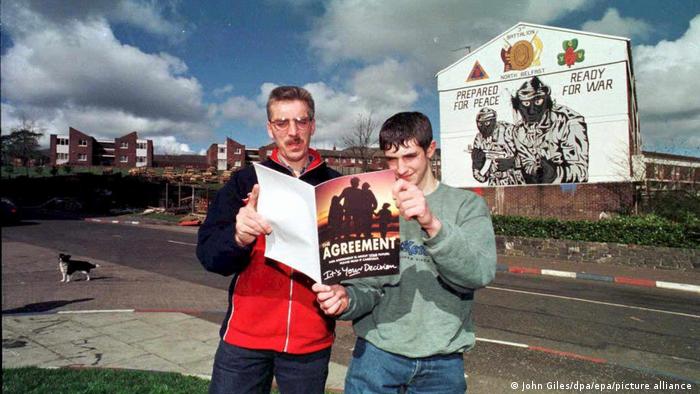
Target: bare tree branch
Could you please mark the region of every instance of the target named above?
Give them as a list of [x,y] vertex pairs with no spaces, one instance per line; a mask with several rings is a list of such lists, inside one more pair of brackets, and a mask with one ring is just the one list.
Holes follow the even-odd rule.
[[350,133],[344,136],[341,141],[345,148],[352,153],[352,156],[361,161],[361,167],[364,173],[368,171],[376,149],[372,148],[378,144],[377,131],[379,124],[373,118],[373,113],[367,115],[359,114],[354,126]]

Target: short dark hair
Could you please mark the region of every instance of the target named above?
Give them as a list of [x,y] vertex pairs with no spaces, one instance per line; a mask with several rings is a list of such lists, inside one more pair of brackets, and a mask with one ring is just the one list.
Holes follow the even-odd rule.
[[315,111],[315,106],[313,98],[310,92],[301,87],[295,86],[279,86],[272,90],[269,95],[266,108],[268,120],[271,120],[271,105],[276,102],[283,101],[294,101],[298,100],[306,103],[308,108],[308,116],[310,119],[314,119]]
[[417,144],[426,151],[433,140],[432,126],[428,117],[419,112],[402,112],[394,115],[387,119],[382,126],[379,135],[379,143],[380,149],[384,151],[393,150],[397,150],[402,146],[407,147],[412,140],[416,140]]

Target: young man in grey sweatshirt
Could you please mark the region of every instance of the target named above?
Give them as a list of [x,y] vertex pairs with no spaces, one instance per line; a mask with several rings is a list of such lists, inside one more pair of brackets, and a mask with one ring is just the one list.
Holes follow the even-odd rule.
[[401,244],[399,275],[358,279],[331,286],[317,284],[313,287],[322,310],[328,315],[344,320],[352,320],[357,339],[345,383],[345,393],[381,393],[405,390],[420,392],[464,393],[467,387],[464,372],[463,353],[474,347],[475,337],[472,316],[472,307],[475,289],[484,287],[494,279],[496,268],[495,238],[488,208],[483,199],[471,192],[450,187],[440,183],[431,172],[430,160],[436,148],[429,119],[419,112],[403,112],[390,117],[383,125],[380,132],[380,145],[397,177],[392,192],[399,208]]

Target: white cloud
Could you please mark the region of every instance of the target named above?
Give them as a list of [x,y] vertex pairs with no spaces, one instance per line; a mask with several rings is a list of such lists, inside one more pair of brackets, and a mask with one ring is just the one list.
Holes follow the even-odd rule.
[[[177,141],[175,136],[164,136],[162,137],[153,137],[154,151],[155,154],[166,154],[170,155],[189,154],[195,154],[188,145]],[[206,153],[206,150],[203,151]]]
[[[187,76],[187,66],[181,59],[165,53],[147,54],[132,46],[121,44],[115,37],[105,18],[98,17],[101,7],[111,7],[102,2],[88,2],[88,10],[83,10],[83,19],[70,18],[69,10],[56,2],[49,2],[47,8],[40,13],[34,10],[35,3],[3,2],[3,12],[7,9],[12,19],[3,14],[3,28],[11,35],[13,44],[2,57],[0,67],[2,82],[2,106],[9,106],[8,112],[21,114],[46,126],[50,133],[66,133],[69,125],[101,138],[113,138],[136,130],[143,139],[155,136],[176,135],[180,139],[192,141],[211,134],[207,109],[202,102],[202,89],[196,78]],[[121,2],[131,11],[152,6],[128,2]]]
[[316,103],[316,109],[317,129],[314,141],[317,146],[328,147],[335,145],[340,146],[343,136],[351,133],[359,117],[372,115],[372,119],[380,126],[384,119],[397,112],[411,110],[418,99],[418,94],[413,84],[413,67],[402,64],[392,59],[388,59],[382,63],[370,65],[359,70],[350,77],[346,85],[341,89],[335,89],[324,83],[320,82],[304,85],[312,94]]
[[402,63],[390,58],[381,63],[369,65],[359,70],[352,76],[349,88],[355,96],[365,100],[369,108],[380,108],[384,106],[395,108],[408,108],[418,100],[418,93],[413,83],[418,77],[416,64]]
[[652,25],[642,20],[629,17],[621,17],[617,9],[613,8],[609,8],[603,17],[599,20],[594,20],[583,23],[581,30],[604,34],[620,36],[635,39],[646,39],[653,31]]
[[[328,148],[341,145],[342,137],[351,132],[359,117],[372,115],[373,120],[379,125],[389,116],[399,111],[411,110],[418,99],[418,94],[412,82],[415,78],[415,65],[404,64],[392,59],[388,59],[383,62],[366,66],[352,73],[344,84],[337,88],[320,81],[306,84],[302,86],[311,93],[315,102],[316,131],[311,144],[317,147]],[[216,109],[223,118],[245,120],[250,124],[263,126],[266,120],[266,103],[270,92],[279,85],[267,81],[260,88],[260,93],[254,100],[238,96],[231,97]]]
[[367,110],[362,104],[356,100],[352,100],[352,95],[332,87],[322,82],[316,82],[303,86],[313,94],[316,106],[316,132],[313,138],[312,144],[318,147],[331,148],[334,144],[338,145],[343,135],[349,132],[357,116]]
[[114,10],[108,17],[111,16],[116,21],[132,24],[152,33],[172,38],[181,37],[184,27],[165,19],[162,15],[163,11],[156,2],[140,2],[123,0],[118,2],[113,2]]
[[12,128],[17,126],[21,124],[21,115],[13,105],[9,104],[3,104],[0,108],[0,126],[3,135],[8,134]]
[[264,105],[260,105],[257,101],[252,100],[242,96],[231,96],[223,103],[218,106],[218,111],[224,119],[239,120],[243,120],[254,125],[260,125],[264,124],[266,120],[265,109]]
[[656,151],[681,154],[700,157],[700,134],[698,131],[700,123],[700,113],[696,113],[683,118],[663,117],[653,118],[643,117],[641,121],[642,135],[642,139],[644,150]]
[[227,94],[232,92],[234,88],[232,84],[228,84],[224,86],[219,88],[215,88],[212,92],[212,94],[216,97],[221,97],[226,95]]
[[669,147],[694,149],[696,155],[700,155],[700,139],[697,134],[700,127],[700,100],[696,99],[700,88],[700,81],[697,77],[697,71],[700,67],[700,51],[696,50],[700,41],[700,15],[696,15],[690,22],[690,26],[683,36],[674,41],[661,41],[655,45],[642,45],[634,47],[633,54],[642,136],[645,147]]
[[180,36],[184,27],[165,18],[163,14],[167,11],[174,15],[175,10],[162,3],[150,1],[126,0],[74,0],[69,2],[63,1],[26,0],[7,0],[2,2],[3,25],[10,26],[15,34],[26,34],[36,30],[46,28],[54,29],[76,20],[84,21],[109,20],[115,22],[123,23],[138,27],[150,33],[166,37],[171,39]]
[[438,71],[465,54],[452,51],[469,45],[473,49],[520,21],[543,23],[551,21],[573,10],[581,8],[587,3],[583,0],[574,0],[553,2],[536,0],[520,2],[516,7],[509,1],[482,2],[477,5],[472,2],[453,0],[438,2],[411,2],[392,0],[370,3],[357,0],[338,0],[329,2],[324,14],[317,18],[313,29],[307,35],[311,46],[327,66],[345,60],[363,60],[367,62],[380,61],[387,57],[410,60],[422,65],[422,70],[428,81]]
[[120,108],[140,116],[159,117],[186,120],[201,119],[204,115],[201,100],[201,87],[196,79],[181,76],[188,68],[180,59],[166,54],[153,55],[144,53],[134,47],[120,44],[113,35],[108,25],[102,22],[83,23],[75,21],[70,28],[56,30],[44,29],[20,38],[2,58],[3,99],[35,105],[60,106],[68,104],[106,108]]
[[[74,127],[98,139],[112,139],[136,131],[140,138],[158,139],[163,137],[186,138],[192,141],[208,141],[214,138],[208,126],[197,123],[182,122],[163,119],[154,120],[146,118],[141,118],[119,110],[92,108],[74,108],[68,107],[56,109],[49,109],[41,107],[25,106],[19,108],[12,105],[3,103],[2,108],[2,128],[3,132],[17,126],[21,121],[22,117],[36,121],[38,126],[44,129],[46,133],[40,140],[40,145],[48,148],[49,140],[49,134],[67,134],[69,127]],[[159,149],[156,142],[155,149]]]
[[423,94],[434,94],[434,76],[436,72],[464,56],[464,52],[455,49],[470,46],[475,49],[520,20],[544,24],[586,4],[584,0],[552,2],[533,0],[515,7],[510,2],[496,1],[477,5],[459,0],[453,0],[438,2],[409,2],[393,0],[372,3],[356,0],[335,0],[327,3],[324,14],[319,16],[306,36],[312,51],[321,61],[328,73],[349,61],[359,65],[348,72],[345,80],[332,86],[319,82],[307,85],[314,95],[318,107],[316,142],[325,145],[337,144],[354,125],[358,116],[371,114],[378,124],[397,111],[415,110],[415,105]]

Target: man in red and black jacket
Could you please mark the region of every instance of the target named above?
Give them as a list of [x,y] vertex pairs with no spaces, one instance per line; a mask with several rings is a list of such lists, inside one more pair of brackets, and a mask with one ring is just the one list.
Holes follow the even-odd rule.
[[[334,337],[334,321],[325,317],[316,302],[316,295],[311,289],[314,281],[280,262],[264,258],[265,236],[272,231],[270,224],[256,210],[259,188],[254,168],[250,166],[237,172],[218,193],[198,234],[197,256],[206,269],[226,276],[234,275],[229,290],[229,307],[221,328],[221,340],[215,356],[210,393],[230,393],[269,392],[273,375],[282,393],[323,393],[328,371],[330,352]],[[269,159],[261,164],[270,168],[296,177],[312,185],[337,177],[339,173],[327,167],[318,153],[308,147],[315,129],[314,102],[310,93],[303,88],[283,85],[271,91],[267,104],[268,134],[277,144]]]

